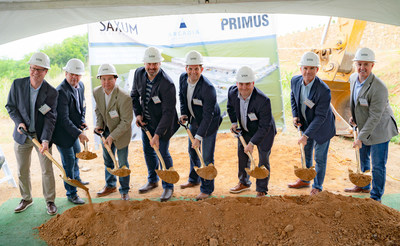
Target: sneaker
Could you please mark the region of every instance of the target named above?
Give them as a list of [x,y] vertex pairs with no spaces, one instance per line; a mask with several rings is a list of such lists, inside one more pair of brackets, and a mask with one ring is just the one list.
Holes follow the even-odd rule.
[[47,213],[50,215],[54,215],[56,214],[58,210],[54,202],[47,202]]
[[30,206],[33,204],[33,200],[29,201],[27,201],[23,199],[22,199],[19,204],[14,210],[15,213],[19,213],[24,211]]
[[72,202],[72,203],[80,205],[81,204],[85,204],[85,201],[82,199],[77,195],[73,197],[68,197],[68,201]]

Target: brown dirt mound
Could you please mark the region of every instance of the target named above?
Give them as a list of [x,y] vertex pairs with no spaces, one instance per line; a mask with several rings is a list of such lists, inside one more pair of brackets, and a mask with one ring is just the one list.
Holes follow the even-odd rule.
[[90,214],[88,205],[77,206],[66,211],[62,215],[58,215],[39,227],[39,235],[50,245],[319,245],[400,245],[400,213],[371,199],[362,199],[333,194],[325,191],[313,196],[279,196],[260,198],[239,197],[235,198],[214,198],[199,202],[189,201],[178,201],[162,203],[148,200],[128,202],[117,200],[94,204],[95,214]]

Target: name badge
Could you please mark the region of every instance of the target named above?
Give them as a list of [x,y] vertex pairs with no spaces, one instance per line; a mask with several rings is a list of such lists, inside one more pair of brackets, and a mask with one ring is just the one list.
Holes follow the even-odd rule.
[[311,109],[314,107],[315,103],[314,104],[311,100],[307,99],[304,101],[305,106],[306,105],[307,106]]
[[52,109],[46,104],[43,104],[38,110],[44,115]]
[[253,121],[258,120],[257,115],[256,117],[255,113],[249,113],[248,116],[251,121]]
[[360,105],[363,106],[368,106],[368,102],[367,99],[363,98],[359,98]]
[[118,112],[115,110],[109,112],[111,118],[115,118],[119,117]]
[[193,99],[193,104],[195,105],[202,106],[202,101],[198,99]]
[[152,97],[153,102],[156,104],[161,103],[161,101],[159,97],[157,96],[153,96],[155,97]]

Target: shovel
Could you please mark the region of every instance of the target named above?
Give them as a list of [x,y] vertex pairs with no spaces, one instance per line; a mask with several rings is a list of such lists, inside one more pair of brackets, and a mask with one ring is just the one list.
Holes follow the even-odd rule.
[[[173,167],[167,170],[163,159],[161,154],[158,149],[153,147],[161,163],[161,165],[162,169],[157,169],[155,170],[158,176],[164,181],[171,184],[174,184],[178,182],[180,178],[179,174],[175,171]],[[145,126],[141,126],[142,130],[145,131],[146,134],[149,140],[150,142],[152,138],[151,134]]]
[[[361,171],[360,157],[359,148],[360,147],[356,146],[355,150],[357,165],[357,170],[355,174],[351,169],[348,169],[349,173],[349,178],[351,182],[355,185],[359,187],[364,187],[368,185],[371,182],[372,178],[370,175],[364,174]],[[353,126],[353,131],[354,141],[357,140],[358,134],[358,130],[356,126],[354,128]]]
[[[62,176],[60,175],[61,178],[67,183],[72,186],[74,186],[82,189],[86,191],[87,195],[88,193],[89,195],[88,188],[79,181],[74,179],[71,179],[67,177],[64,169],[52,156],[49,151],[45,150],[44,153],[48,159],[50,159],[60,170],[62,174]],[[32,140],[32,141],[38,148],[42,148],[42,146],[38,140],[31,135],[21,127],[18,129],[21,130],[28,138]]]
[[131,170],[125,165],[120,168],[119,169],[119,165],[115,158],[115,157],[110,147],[106,142],[106,140],[101,132],[94,131],[94,133],[100,137],[108,153],[112,159],[114,164],[114,169],[108,168],[107,166],[107,170],[110,174],[122,177],[125,177],[131,174]]
[[[88,145],[86,141],[84,143],[84,151],[81,152],[76,154],[76,158],[82,159],[85,160],[91,160],[97,158],[97,154],[92,152],[88,151]],[[84,128],[82,131],[86,130],[88,128]]]
[[[194,169],[199,176],[204,179],[209,180],[214,180],[217,175],[217,170],[213,164],[211,162],[207,167],[205,164],[202,155],[199,150],[199,148],[195,148],[195,150],[200,160],[201,164],[200,168],[196,166],[195,165]],[[179,124],[185,128],[192,143],[194,142],[194,138],[190,130],[187,125],[183,124],[183,122],[179,121]]]
[[[297,166],[294,166],[294,172],[297,177],[305,181],[310,181],[314,179],[316,175],[316,170],[315,172],[314,166],[307,168],[305,162],[305,157],[304,148],[303,144],[300,144],[301,158],[301,160],[302,168],[298,168]],[[298,126],[299,137],[302,137],[302,132],[301,134],[300,126]]]
[[[247,168],[245,168],[245,170],[248,174],[249,175],[257,179],[262,179],[266,178],[269,174],[268,168],[267,170],[265,166],[260,167],[256,166],[254,159],[251,153],[249,152],[245,153],[247,154],[251,161],[251,169]],[[237,131],[232,130],[232,131],[240,140],[244,148],[247,144],[244,139],[239,129],[235,130]]]

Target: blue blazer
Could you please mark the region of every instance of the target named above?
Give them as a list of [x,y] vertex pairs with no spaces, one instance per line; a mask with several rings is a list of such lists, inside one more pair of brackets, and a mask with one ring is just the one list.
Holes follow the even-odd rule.
[[[11,118],[15,124],[13,135],[14,140],[19,144],[24,144],[26,139],[26,135],[18,133],[17,128],[20,123],[24,123],[28,129],[31,123],[30,114],[30,77],[26,77],[14,80],[9,93],[6,108]],[[53,87],[44,80],[39,91],[35,105],[35,129],[39,142],[43,140],[49,140],[51,145],[52,136],[56,121],[57,113],[56,111],[58,94],[55,88]],[[45,104],[51,108],[44,116],[38,109]]]
[[78,89],[79,103],[79,108],[78,105],[78,99],[74,93],[72,88],[64,78],[64,81],[56,88],[59,94],[58,98],[57,109],[57,119],[55,129],[53,135],[53,142],[57,145],[64,148],[68,148],[72,146],[78,137],[81,133],[82,124],[85,123],[86,106],[84,94],[84,85],[80,80]]
[[331,93],[329,88],[320,78],[316,77],[308,97],[315,105],[310,109],[307,105],[305,111],[307,123],[301,112],[301,105],[300,100],[301,86],[303,78],[300,74],[292,78],[291,83],[291,105],[293,117],[298,117],[302,125],[301,130],[310,138],[315,140],[319,144],[321,144],[332,138],[336,134],[335,123],[335,117],[330,107],[331,99]]
[[[258,119],[251,121],[248,115],[246,116],[248,133],[243,128],[244,134],[252,135],[250,141],[264,151],[269,151],[272,147],[273,142],[276,134],[276,128],[274,119],[272,113],[270,100],[262,91],[255,87],[254,87],[249,103],[247,113],[254,113],[257,118]],[[228,92],[228,96],[227,109],[230,119],[231,123],[238,122],[242,125],[240,114],[240,100],[238,97],[238,89],[236,85],[229,88]]]
[[[155,79],[150,96],[151,97],[148,105],[151,121],[147,123],[155,130],[155,134],[159,135],[161,139],[168,140],[176,131],[179,128],[178,119],[176,108],[176,91],[175,86],[171,78],[160,68],[160,70]],[[144,116],[144,111],[147,75],[144,67],[136,69],[131,93],[133,108],[135,115],[140,115]],[[159,98],[161,102],[156,103],[151,99],[156,96]]]
[[[202,137],[206,137],[209,136],[217,131],[222,120],[220,108],[217,102],[217,97],[215,88],[207,78],[201,75],[199,80],[196,85],[192,98],[195,99],[200,100],[202,105],[196,104],[193,103],[193,99],[190,103],[194,114],[194,117],[199,126],[196,134]],[[187,94],[188,83],[187,81],[188,77],[188,73],[182,73],[179,80],[180,84],[179,95],[180,103],[181,115],[187,115],[189,118],[189,122],[193,122],[193,116],[190,112],[188,107]]]

